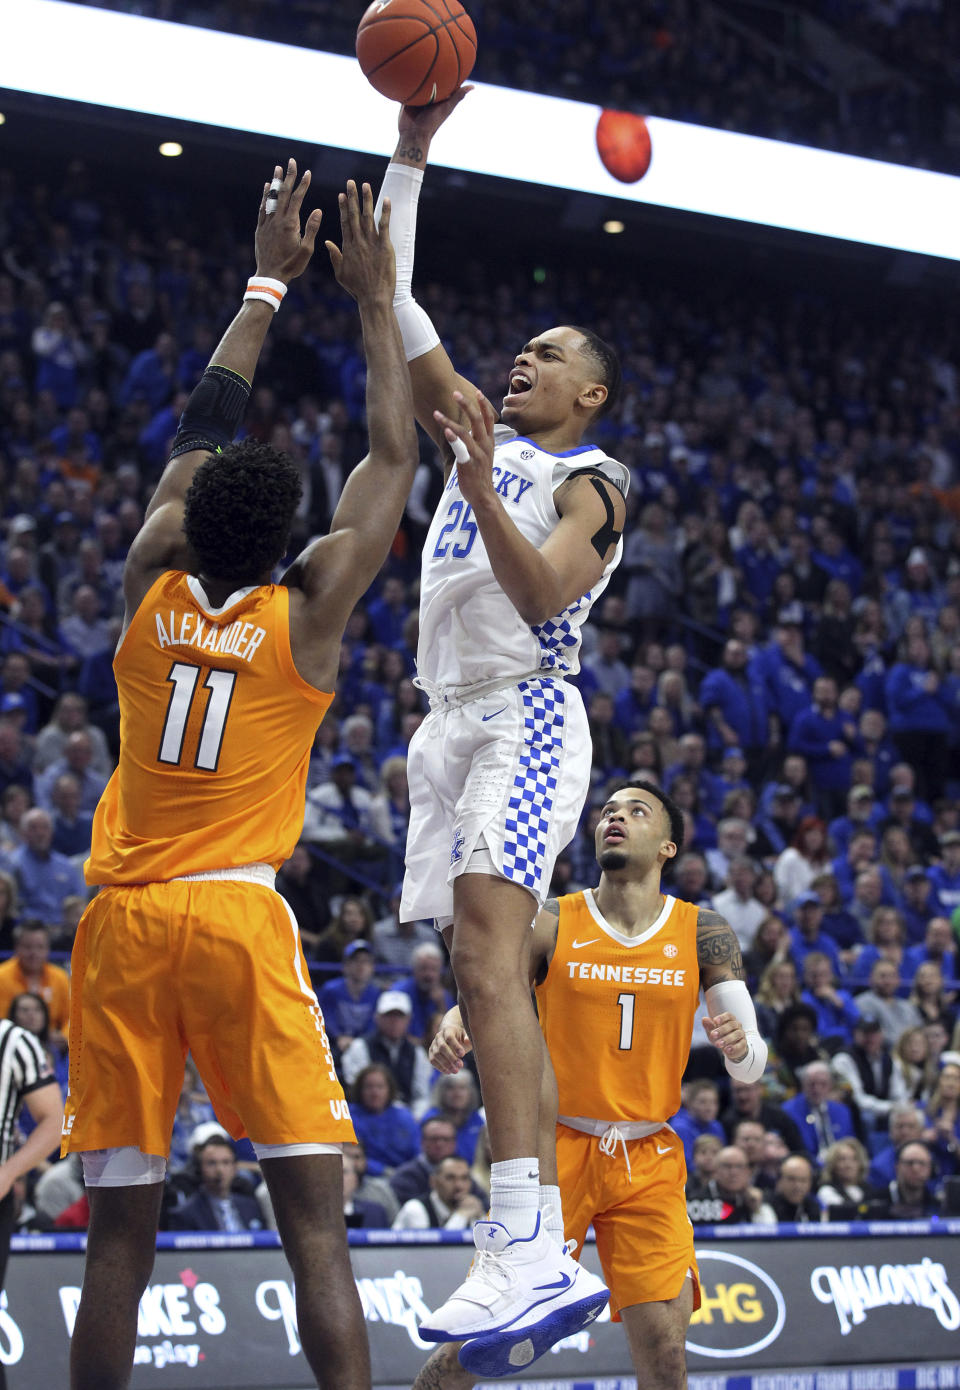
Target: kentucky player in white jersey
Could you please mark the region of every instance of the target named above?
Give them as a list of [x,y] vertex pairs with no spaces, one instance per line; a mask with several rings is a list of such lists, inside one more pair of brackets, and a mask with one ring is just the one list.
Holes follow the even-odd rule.
[[559,1190],[539,1185],[537,1114],[545,1057],[539,1028],[529,1004],[527,961],[531,923],[548,892],[555,857],[573,836],[589,787],[591,743],[581,696],[564,678],[578,671],[579,629],[620,558],[628,470],[581,440],[593,421],[613,404],[620,385],[615,352],[592,332],[569,324],[537,333],[517,354],[497,426],[495,411],[476,388],[458,376],[431,322],[411,294],[417,202],[431,137],[462,98],[462,91],[443,104],[401,110],[399,144],[384,181],[397,257],[397,314],[409,364],[417,418],[444,451],[447,482],[427,539],[423,561],[418,669],[432,709],[411,744],[408,765],[411,811],[401,918],[434,916],[447,941],[482,1083],[492,1154],[490,1217],[474,1227],[478,1256],[465,1283],[420,1327],[421,1336],[438,1342],[497,1336],[516,1343],[510,1327],[536,1325],[539,1350],[594,1319],[607,1301],[607,1289],[564,1252]]

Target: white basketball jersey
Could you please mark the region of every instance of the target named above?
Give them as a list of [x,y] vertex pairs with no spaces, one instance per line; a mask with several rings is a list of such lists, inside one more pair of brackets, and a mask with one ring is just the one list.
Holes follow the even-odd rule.
[[[557,615],[535,628],[525,623],[495,578],[471,506],[462,498],[455,465],[433,518],[423,552],[417,662],[419,675],[435,685],[461,687],[545,670],[563,677],[579,671],[580,629],[622,555],[622,538],[596,586]],[[625,495],[629,484],[629,470],[594,446],[586,445],[559,455],[549,453],[505,425],[495,426],[494,484],[506,510],[522,535],[539,550],[560,522],[553,498],[555,491],[571,474],[588,467],[602,471]]]

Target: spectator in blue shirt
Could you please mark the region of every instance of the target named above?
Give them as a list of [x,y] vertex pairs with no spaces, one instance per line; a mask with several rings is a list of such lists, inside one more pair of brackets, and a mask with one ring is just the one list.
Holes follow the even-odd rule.
[[892,826],[897,826],[905,832],[913,848],[915,859],[919,862],[927,862],[940,856],[940,845],[932,827],[931,818],[926,817],[918,805],[911,786],[902,783],[894,785],[889,800],[888,815],[881,824],[881,832]]
[[845,854],[848,848],[850,839],[855,830],[865,827],[876,832],[883,818],[883,812],[876,799],[872,787],[866,784],[859,784],[851,787],[846,797],[845,813],[838,816],[829,823],[828,828],[829,837],[837,854]]
[[55,781],[51,794],[53,807],[52,822],[53,831],[52,848],[57,852],[71,858],[85,858],[90,854],[93,817],[81,810],[81,788],[78,779],[71,773],[64,773]]
[[373,1028],[376,1005],[381,991],[373,982],[374,960],[371,943],[361,939],[348,943],[343,950],[343,973],[341,978],[330,980],[320,988],[318,997],[327,1031],[342,1052],[353,1039],[364,1035]]
[[944,749],[950,733],[950,715],[945,703],[939,675],[932,667],[929,643],[924,636],[914,635],[908,639],[906,659],[895,664],[887,676],[885,688],[891,735],[896,743],[902,759],[915,768],[920,796],[928,800],[942,794],[945,770]]
[[420,1127],[408,1108],[396,1100],[397,1089],[389,1068],[378,1063],[371,1063],[363,1068],[355,1079],[350,1111],[356,1134],[367,1158],[367,1170],[372,1176],[390,1171],[411,1159],[420,1151]]
[[908,945],[909,949],[922,948],[928,925],[935,912],[932,885],[928,876],[928,872],[921,864],[913,864],[906,870],[902,885],[902,911]]
[[824,912],[821,921],[821,931],[832,939],[839,949],[845,968],[863,940],[863,933],[857,918],[845,909],[841,900],[835,876],[830,870],[816,875],[810,889],[818,895]]
[[383,583],[379,597],[372,599],[367,606],[367,614],[374,640],[385,647],[396,648],[403,644],[404,627],[410,612],[405,586],[400,578],[389,575]]
[[630,668],[630,686],[615,698],[615,715],[618,725],[630,736],[642,728],[651,709],[655,703],[657,674],[651,667],[642,662],[637,662]]
[[435,1105],[423,1114],[422,1124],[431,1119],[444,1119],[453,1125],[456,1132],[456,1153],[468,1163],[472,1165],[475,1156],[478,1138],[484,1127],[484,1117],[480,1107],[479,1091],[471,1073],[465,1070],[455,1075],[440,1076],[434,1086]]
[[873,769],[873,785],[876,793],[880,798],[886,795],[889,787],[891,770],[899,758],[896,746],[887,734],[887,723],[885,715],[881,710],[867,707],[860,715],[858,726],[858,736],[853,750],[857,759],[869,759]]
[[887,905],[880,905],[874,911],[865,932],[866,943],[856,957],[851,973],[856,983],[861,986],[869,980],[874,966],[880,959],[892,961],[902,978],[905,956],[905,930],[902,916],[898,909]]
[[874,832],[867,827],[853,831],[850,837],[846,852],[831,860],[830,869],[836,880],[841,899],[846,905],[853,900],[855,882],[858,874],[865,868],[876,863],[877,841]]
[[715,1135],[721,1142],[725,1142],[725,1133],[719,1121],[719,1090],[711,1080],[701,1079],[690,1083],[686,1090],[686,1102],[670,1121],[671,1126],[681,1139],[688,1168],[693,1169],[693,1147],[696,1139],[705,1134]]
[[960,904],[960,830],[949,830],[940,837],[940,846],[942,857],[940,865],[934,864],[927,872],[934,892],[933,911],[937,914],[948,918]]
[[746,644],[732,637],[724,647],[721,666],[708,672],[700,685],[699,700],[706,722],[708,746],[713,754],[730,747],[739,747],[754,759],[766,744],[768,710],[762,687],[747,675],[748,654]]
[[20,905],[23,914],[51,925],[59,924],[62,917],[63,900],[69,896],[88,897],[81,869],[70,859],[52,849],[53,827],[51,817],[41,808],[33,808],[25,813],[21,823],[23,843],[9,855],[8,864],[17,882]]
[[853,1038],[853,1030],[860,1016],[852,996],[848,991],[838,988],[832,965],[827,955],[818,951],[811,951],[804,958],[801,1001],[813,1008],[817,1016],[816,1033],[821,1042],[829,1045],[838,1042],[849,1044]]
[[836,681],[830,676],[820,676],[814,681],[812,700],[809,707],[798,714],[791,725],[788,736],[788,748],[805,756],[821,812],[826,815],[838,815],[843,807],[849,785],[853,749],[857,734],[856,724],[852,717],[839,707]]
[[69,735],[65,743],[63,756],[55,760],[36,780],[36,799],[38,804],[48,810],[53,806],[53,788],[59,778],[65,773],[71,773],[80,785],[80,811],[93,816],[108,779],[93,766],[94,749],[92,740],[85,730],[77,730]]
[[770,720],[780,737],[784,737],[798,714],[809,706],[814,681],[821,673],[819,664],[805,652],[802,605],[796,601],[780,611],[771,643],[756,654],[749,664],[748,671],[755,683],[763,689]]
[[684,776],[694,781],[699,805],[706,811],[712,809],[716,800],[716,777],[706,767],[707,748],[704,738],[699,734],[691,732],[680,738],[678,746],[678,760],[665,769],[663,779],[664,790],[670,791],[677,777]]
[[794,918],[796,924],[790,933],[790,953],[798,973],[802,977],[807,956],[814,952],[822,953],[829,961],[833,975],[840,977],[844,973],[838,949],[833,940],[821,931],[823,908],[818,895],[812,889],[800,894],[794,905]]
[[756,851],[761,858],[766,861],[776,858],[792,844],[801,820],[801,801],[799,793],[790,783],[782,782],[774,786],[772,798],[767,801],[766,807],[761,809],[755,820],[755,827],[757,834]]
[[411,974],[395,983],[392,988],[410,997],[412,1009],[409,1033],[411,1040],[423,1042],[427,1047],[432,1040],[436,1022],[455,1003],[451,993],[445,988],[442,978],[445,962],[444,952],[435,943],[429,942],[416,946],[411,955]]
[[904,983],[912,982],[918,968],[924,963],[934,963],[939,966],[947,988],[955,988],[960,977],[960,950],[955,941],[949,920],[942,916],[934,916],[929,920],[923,941],[919,944],[911,946],[905,951],[901,970]]

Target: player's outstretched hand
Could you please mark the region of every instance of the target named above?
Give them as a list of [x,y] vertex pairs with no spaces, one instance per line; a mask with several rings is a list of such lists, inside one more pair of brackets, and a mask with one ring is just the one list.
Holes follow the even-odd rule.
[[317,209],[310,213],[301,233],[300,219],[303,201],[311,180],[311,172],[307,170],[297,185],[297,163],[291,157],[285,173],[279,165],[275,167],[273,183],[264,185],[259,211],[255,241],[257,274],[278,280],[287,284],[302,273],[311,259],[322,217],[321,211]]
[[428,1059],[433,1067],[445,1074],[456,1074],[463,1069],[463,1058],[472,1048],[472,1042],[461,1024],[442,1023],[430,1045]]
[[453,396],[465,419],[465,423],[456,422],[439,411],[434,411],[434,417],[443,428],[457,466],[458,483],[463,497],[475,508],[487,498],[495,498],[492,473],[494,452],[494,428],[497,419],[496,412],[485,396],[479,391],[471,398],[455,390]]
[[743,1061],[749,1051],[742,1025],[734,1015],[725,1011],[713,1018],[705,1016],[702,1021],[708,1040],[733,1062]]
[[392,303],[396,277],[395,256],[389,235],[390,215],[390,200],[384,199],[379,228],[374,219],[374,200],[371,186],[365,182],[359,195],[355,181],[349,180],[344,193],[339,194],[342,248],[329,241],[325,242],[334,272],[341,286],[359,302],[380,298]]
[[434,135],[462,101],[474,88],[470,84],[459,87],[448,99],[423,106],[401,106],[398,124],[401,145],[418,147],[420,152],[408,151],[417,159],[424,157]]

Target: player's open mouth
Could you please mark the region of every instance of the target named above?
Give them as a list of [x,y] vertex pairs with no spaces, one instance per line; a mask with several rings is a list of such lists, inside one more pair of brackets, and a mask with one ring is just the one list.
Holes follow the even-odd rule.
[[603,839],[605,843],[612,840],[622,840],[626,838],[624,830],[619,826],[615,825],[610,827],[604,832]]
[[523,371],[514,371],[509,378],[508,391],[504,398],[504,404],[510,404],[517,401],[520,397],[531,390],[533,384],[529,377]]

